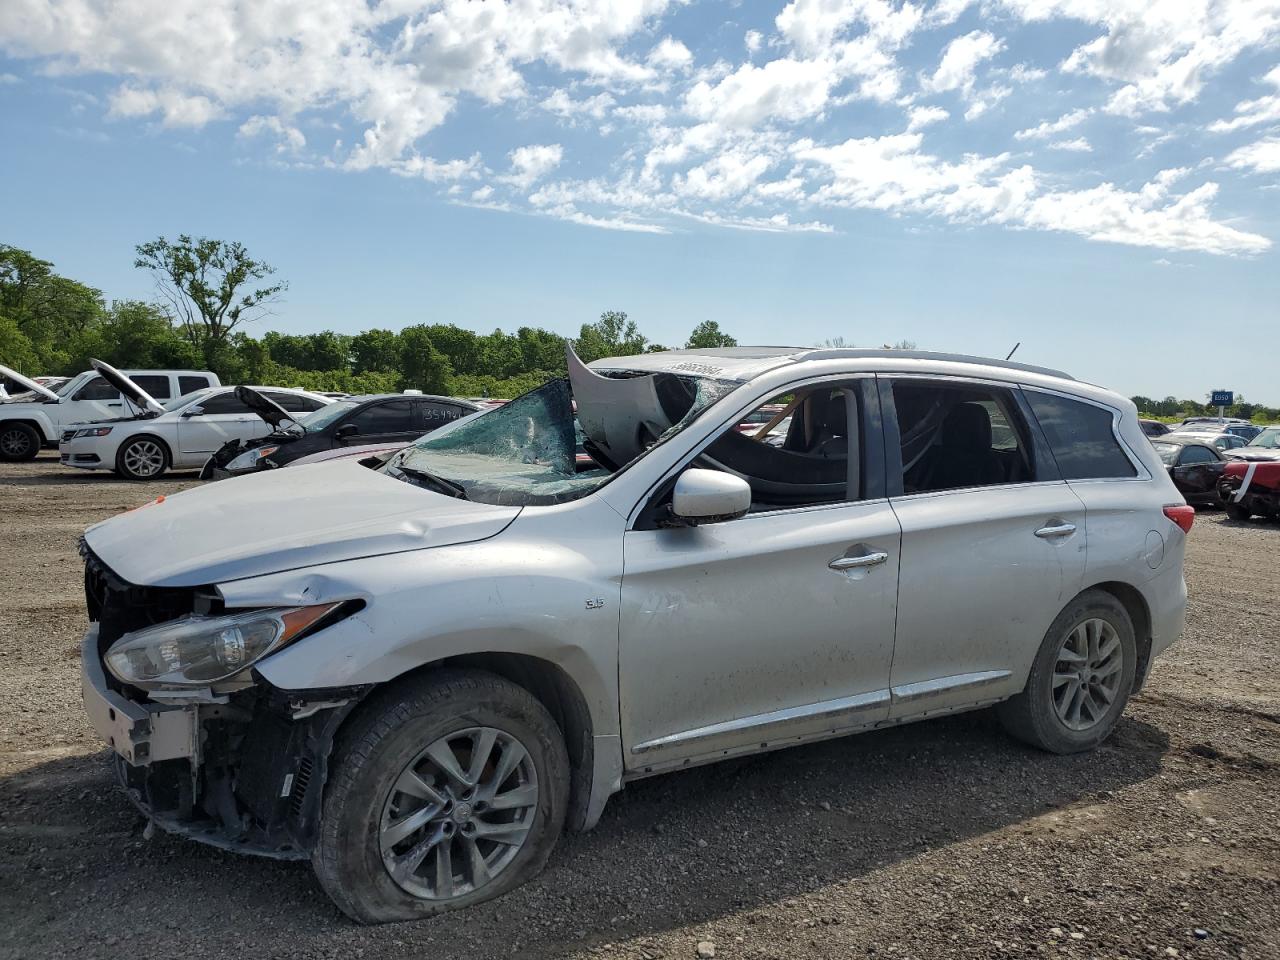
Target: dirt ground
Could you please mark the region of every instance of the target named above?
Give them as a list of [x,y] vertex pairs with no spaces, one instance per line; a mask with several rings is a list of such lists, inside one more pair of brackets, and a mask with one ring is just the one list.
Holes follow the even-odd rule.
[[65,470],[47,453],[31,464],[0,465],[0,957],[441,957],[696,957],[699,942],[712,942],[718,958],[1159,957],[1280,957],[1280,523],[1233,524],[1215,510],[1200,512],[1189,545],[1190,614],[1186,637],[1161,659],[1112,739],[1095,754],[1063,758],[1034,752],[1007,739],[986,711],[642,781],[613,799],[596,831],[564,839],[543,877],[501,900],[441,919],[369,929],[345,921],[320,892],[308,866],[233,856],[161,834],[144,839],[144,822],[113,784],[105,751],[83,718],[78,687],[78,640],[86,624],[75,539],[86,525],[194,481],[182,476],[143,486]]

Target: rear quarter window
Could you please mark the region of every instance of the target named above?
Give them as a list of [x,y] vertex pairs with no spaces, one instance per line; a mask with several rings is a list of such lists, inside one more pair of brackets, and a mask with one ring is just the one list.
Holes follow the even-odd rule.
[[1084,402],[1027,390],[1026,395],[1038,422],[1047,438],[1063,479],[1131,478],[1137,475],[1136,469],[1114,435],[1113,426],[1114,414],[1107,409]]

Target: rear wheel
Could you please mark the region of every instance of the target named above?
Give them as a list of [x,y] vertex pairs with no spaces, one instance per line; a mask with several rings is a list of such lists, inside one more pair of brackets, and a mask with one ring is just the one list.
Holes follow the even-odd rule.
[[1247,507],[1242,504],[1231,501],[1224,502],[1224,509],[1228,518],[1234,521],[1247,521],[1252,515],[1252,511]]
[[24,423],[8,423],[0,427],[0,459],[11,462],[28,461],[36,457],[41,447],[41,437],[33,427]]
[[1023,692],[998,706],[998,715],[1009,734],[1052,753],[1070,753],[1094,748],[1111,733],[1133,689],[1137,663],[1135,632],[1126,609],[1112,594],[1092,589],[1080,595],[1059,614],[1045,636]]
[[418,918],[471,905],[501,895],[536,875],[542,869],[560,834],[567,809],[569,765],[560,731],[544,706],[524,689],[491,674],[470,671],[441,673],[395,689],[366,706],[343,735],[324,802],[320,834],[312,861],[321,885],[343,912],[360,922],[373,923]]
[[124,442],[117,455],[116,465],[118,473],[128,479],[142,481],[155,479],[161,476],[169,466],[169,454],[164,444],[152,437],[136,437]]

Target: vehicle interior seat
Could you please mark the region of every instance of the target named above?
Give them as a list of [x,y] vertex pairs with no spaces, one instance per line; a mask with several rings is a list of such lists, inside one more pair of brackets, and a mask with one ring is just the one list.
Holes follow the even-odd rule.
[[1005,478],[1005,470],[998,455],[992,448],[992,427],[989,413],[981,404],[973,402],[961,402],[952,407],[943,421],[938,445],[934,449],[926,481],[920,489],[943,489],[1001,483]]

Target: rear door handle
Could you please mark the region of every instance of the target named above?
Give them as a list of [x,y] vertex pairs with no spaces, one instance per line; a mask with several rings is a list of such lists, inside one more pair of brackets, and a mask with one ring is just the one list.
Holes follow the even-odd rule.
[[876,566],[887,561],[889,555],[885,552],[877,551],[854,557],[840,557],[833,560],[828,564],[830,569],[838,571]]
[[1053,539],[1068,536],[1076,531],[1076,525],[1069,522],[1058,522],[1056,523],[1051,523],[1036,530],[1034,534],[1037,537],[1043,539]]

